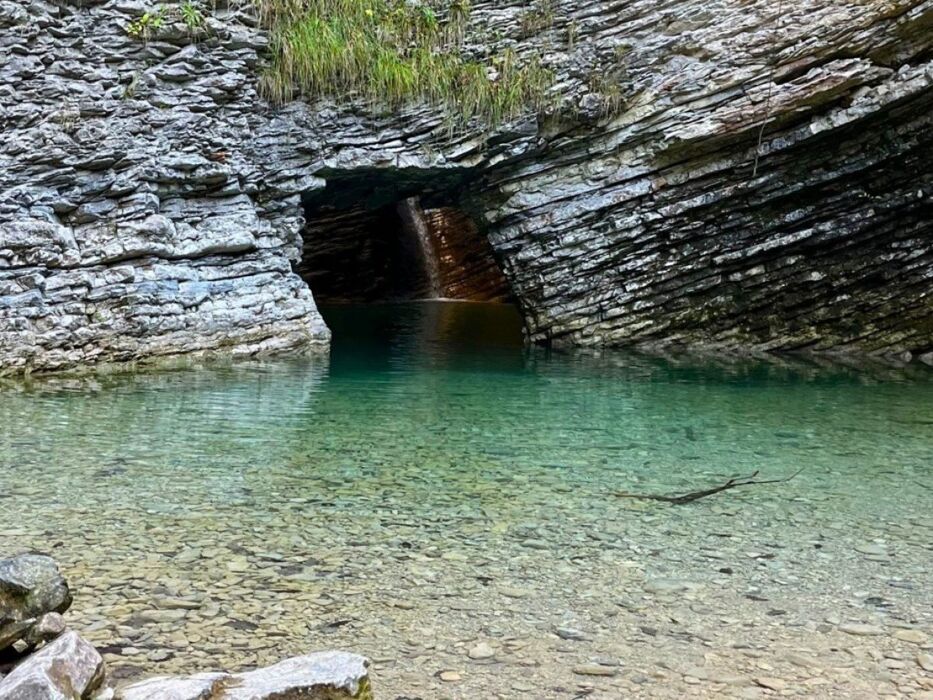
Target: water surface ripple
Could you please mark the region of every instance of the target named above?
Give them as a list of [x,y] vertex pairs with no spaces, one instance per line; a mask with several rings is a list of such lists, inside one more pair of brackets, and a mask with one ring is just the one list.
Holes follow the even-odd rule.
[[[330,357],[218,365],[189,370],[0,383],[0,555],[33,548],[54,554],[77,588],[71,622],[104,649],[117,676],[255,666],[311,649],[341,647],[371,656],[379,698],[511,698],[756,696],[773,692],[768,681],[813,697],[919,696],[933,684],[918,663],[932,642],[933,373],[922,368],[853,367],[802,360],[748,361],[663,359],[620,353],[562,355],[523,350],[511,308],[477,304],[414,304],[328,310],[336,341]],[[617,498],[618,491],[679,493],[758,470],[767,479],[799,471],[789,483],[736,490],[682,507]]]

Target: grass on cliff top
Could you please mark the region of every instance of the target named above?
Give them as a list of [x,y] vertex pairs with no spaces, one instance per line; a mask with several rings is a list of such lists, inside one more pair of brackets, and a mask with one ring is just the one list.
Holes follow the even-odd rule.
[[480,61],[464,57],[462,46],[469,19],[469,0],[423,0],[416,2],[401,0],[254,0],[262,23],[271,30],[272,60],[259,85],[264,96],[274,103],[284,103],[299,94],[310,97],[361,98],[373,105],[395,108],[405,104],[425,103],[444,106],[462,122],[476,117],[494,126],[545,106],[554,76],[535,58],[522,60],[510,48]]

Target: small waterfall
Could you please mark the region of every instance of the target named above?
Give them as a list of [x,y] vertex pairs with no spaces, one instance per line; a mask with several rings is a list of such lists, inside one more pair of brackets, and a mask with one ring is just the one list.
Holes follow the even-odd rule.
[[405,227],[416,239],[429,285],[428,294],[430,298],[439,299],[445,296],[441,276],[438,251],[425,218],[418,197],[411,197],[398,203],[398,213]]

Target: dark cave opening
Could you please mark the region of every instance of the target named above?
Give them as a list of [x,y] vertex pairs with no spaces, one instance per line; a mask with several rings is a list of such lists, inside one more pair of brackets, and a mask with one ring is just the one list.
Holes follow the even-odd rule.
[[296,271],[306,280],[317,300],[323,303],[362,303],[432,299],[448,299],[495,302],[511,302],[510,287],[480,226],[469,195],[473,172],[467,169],[369,169],[319,171],[318,175],[326,180],[326,187],[305,193],[302,200],[306,221],[302,234],[304,250]]

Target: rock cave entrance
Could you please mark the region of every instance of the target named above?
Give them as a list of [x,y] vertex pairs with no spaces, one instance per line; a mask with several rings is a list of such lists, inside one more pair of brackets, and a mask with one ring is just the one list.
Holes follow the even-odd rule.
[[323,303],[400,301],[430,299],[449,299],[494,302],[511,302],[511,290],[473,211],[468,193],[473,172],[466,169],[370,169],[321,171],[317,174],[326,180],[326,187],[306,192],[302,201],[307,224],[303,231],[303,255],[296,271],[306,280],[317,300]]

